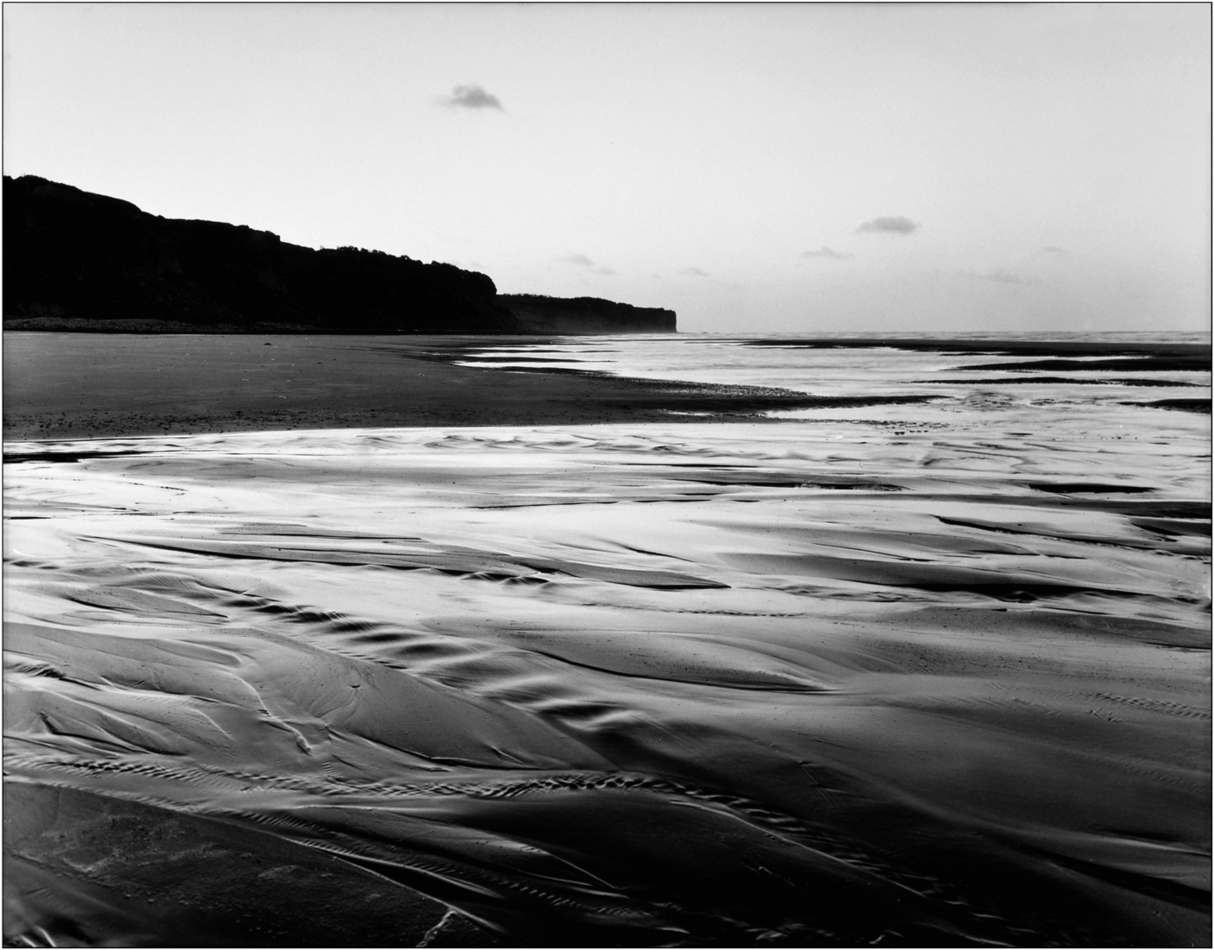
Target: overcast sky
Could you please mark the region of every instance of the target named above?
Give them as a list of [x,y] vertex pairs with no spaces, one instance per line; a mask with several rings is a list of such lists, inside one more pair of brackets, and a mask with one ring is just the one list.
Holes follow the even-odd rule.
[[4,174],[33,174],[129,200],[154,214],[244,223],[308,246],[358,245],[484,271],[504,291],[597,296],[678,310],[680,330],[697,331],[1207,329],[1209,320],[1210,6],[1206,4],[455,5],[313,4],[5,4],[4,8]]

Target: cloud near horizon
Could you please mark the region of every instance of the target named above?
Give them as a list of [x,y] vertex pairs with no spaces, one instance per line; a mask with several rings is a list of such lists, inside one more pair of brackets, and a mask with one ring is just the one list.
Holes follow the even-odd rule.
[[442,103],[450,108],[491,109],[504,110],[500,100],[477,84],[455,86],[451,95],[442,98]]
[[618,272],[611,268],[603,266],[596,266],[593,260],[580,253],[572,253],[560,259],[561,262],[587,268],[594,273],[607,276],[616,275]]
[[801,256],[808,259],[820,259],[849,260],[853,259],[855,255],[849,252],[842,252],[836,251],[828,247],[824,246],[816,250],[808,250],[803,252]]
[[882,216],[860,224],[856,229],[858,233],[885,233],[907,235],[914,233],[921,226],[904,216]]
[[984,280],[1008,284],[1027,284],[1037,282],[1034,278],[1028,277],[999,268],[995,268],[981,273],[970,273],[966,275]]

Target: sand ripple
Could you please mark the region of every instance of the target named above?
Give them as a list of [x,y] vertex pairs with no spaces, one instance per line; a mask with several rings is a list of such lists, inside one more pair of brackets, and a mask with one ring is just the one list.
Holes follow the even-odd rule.
[[[1209,460],[1196,417],[1166,413],[1172,436],[1110,441],[1064,421],[1052,432],[1020,430],[1014,407],[1005,426],[942,430],[891,407],[857,422],[513,429],[405,429],[221,435],[6,445],[6,724],[11,924],[28,939],[157,943],[187,925],[201,942],[322,940],[339,919],[348,943],[512,943],[1177,944],[1209,940]],[[256,923],[235,924],[256,893]]]

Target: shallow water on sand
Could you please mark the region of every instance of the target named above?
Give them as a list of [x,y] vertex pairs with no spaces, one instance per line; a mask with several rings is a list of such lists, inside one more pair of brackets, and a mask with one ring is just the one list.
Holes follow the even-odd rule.
[[[1210,396],[1209,334],[1173,333],[1129,333],[1083,334],[1060,333],[1027,335],[907,334],[897,340],[876,334],[858,334],[845,337],[801,334],[775,339],[765,335],[690,334],[602,338],[568,337],[538,343],[497,337],[455,350],[465,365],[539,370],[569,370],[652,379],[674,379],[713,384],[774,386],[826,396],[867,396],[892,393],[925,395],[939,398],[964,397],[979,376],[990,387],[1030,385],[1021,395],[1050,397],[1064,381],[1070,399],[1107,400],[1130,398],[1145,385],[1152,396]],[[1129,352],[1147,354],[1179,347],[1205,351],[1200,366],[1157,368],[1142,364],[1112,372],[1085,371],[1081,366],[1114,354],[1124,359]],[[1074,368],[1050,370],[1048,384],[1035,381],[1041,372],[1026,372],[1026,367],[973,372],[986,366],[1003,367],[1028,344],[1074,360]],[[1034,352],[1015,362],[1052,365],[1047,352]]]
[[[8,933],[64,940],[165,943],[187,917],[200,944],[223,937],[225,902],[142,885],[120,856],[137,846],[137,824],[108,817],[111,845],[72,842],[63,817],[99,800],[185,816],[329,860],[392,894],[416,888],[513,943],[654,944],[1184,944],[1209,941],[1210,533],[1208,416],[1054,396],[1051,401],[988,389],[941,404],[824,411],[802,420],[630,427],[348,430],[7,444],[5,473],[6,757],[10,790]],[[196,848],[143,846],[150,875],[223,874]],[[320,906],[303,901],[284,912],[306,921]],[[235,942],[274,943],[252,925]]]

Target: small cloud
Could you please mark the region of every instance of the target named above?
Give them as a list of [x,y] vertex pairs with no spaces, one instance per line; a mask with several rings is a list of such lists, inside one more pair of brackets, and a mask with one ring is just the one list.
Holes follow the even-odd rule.
[[919,227],[917,223],[903,216],[882,216],[863,223],[856,230],[860,233],[885,233],[907,235],[914,233]]
[[677,272],[681,275],[702,278],[710,278],[709,274],[701,269],[696,267],[689,267]]
[[847,252],[842,252],[836,251],[828,247],[824,246],[816,250],[807,250],[801,255],[803,258],[816,259],[850,260],[854,258],[854,254]]
[[441,103],[451,108],[490,109],[504,110],[500,100],[477,84],[456,86],[450,96],[442,97]]
[[561,262],[574,265],[580,267],[589,268],[593,273],[608,276],[616,275],[617,273],[614,269],[604,266],[596,266],[594,261],[589,258],[585,255],[580,253],[574,253],[559,259]]
[[1035,279],[1021,275],[1000,268],[996,268],[980,273],[967,273],[965,276],[1006,284],[1023,284],[1036,283]]

